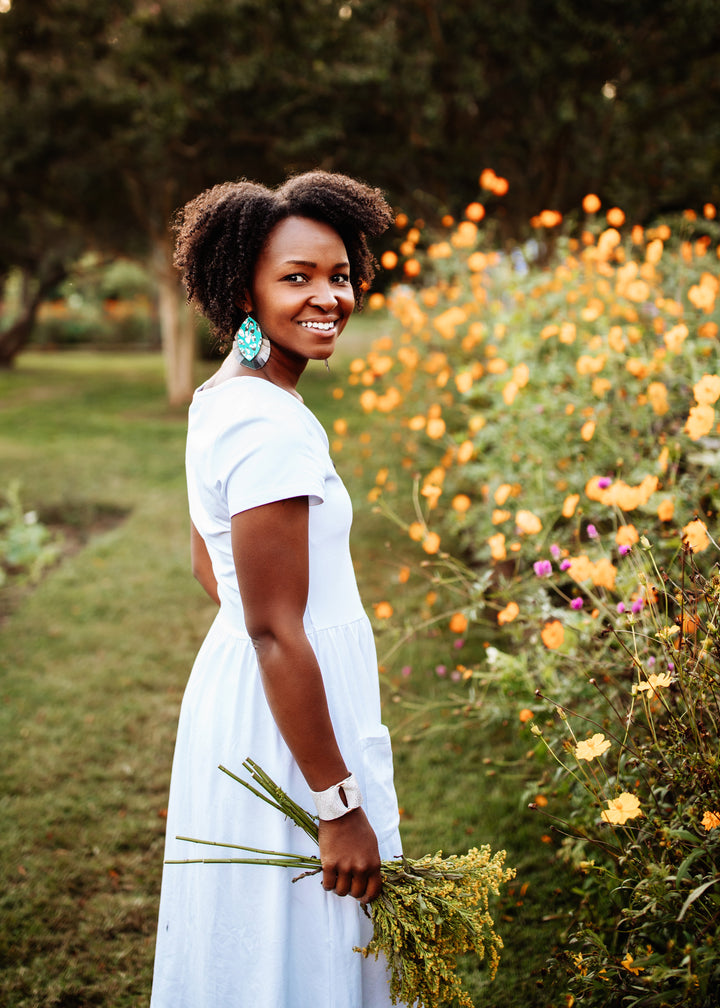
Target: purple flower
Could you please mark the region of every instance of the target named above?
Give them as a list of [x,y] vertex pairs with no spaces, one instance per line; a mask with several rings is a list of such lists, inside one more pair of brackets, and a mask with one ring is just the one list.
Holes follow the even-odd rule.
[[623,556],[630,552],[631,547],[627,544],[623,544],[618,547],[619,555]]
[[596,528],[593,524],[588,524],[586,531],[589,538],[594,539],[598,537],[598,532]]
[[533,568],[537,577],[546,577],[551,575],[553,571],[551,561],[544,559],[535,562]]
[[583,606],[583,599],[580,597],[574,597],[570,603],[570,607],[574,610],[580,610]]
[[673,662],[668,662],[667,667],[668,671],[670,672],[674,671],[675,667]]
[[610,477],[600,477],[597,482],[598,488],[602,489],[606,489],[611,485],[612,481]]
[[404,677],[409,677],[411,674],[411,670],[412,672],[411,666],[407,665],[406,665],[401,668],[401,675]]
[[453,682],[458,682],[463,677],[460,671],[456,669],[452,672],[450,677]]
[[550,547],[551,554],[556,561],[560,559],[561,551],[560,547],[556,544],[552,544]]
[[454,649],[460,649],[464,646],[465,642],[464,639],[459,638],[454,640],[453,645]]
[[644,600],[641,598],[637,598],[632,604],[631,609],[632,613],[637,614],[641,612],[643,608],[644,604]]
[[438,665],[435,670],[436,674],[440,677],[444,677],[446,674],[446,666],[442,665]]
[[568,559],[566,559],[561,562],[560,567],[560,568],[563,571],[567,570],[572,566],[572,562]]
[[623,602],[619,602],[617,605],[616,610],[618,614],[622,614],[626,610],[626,606]]

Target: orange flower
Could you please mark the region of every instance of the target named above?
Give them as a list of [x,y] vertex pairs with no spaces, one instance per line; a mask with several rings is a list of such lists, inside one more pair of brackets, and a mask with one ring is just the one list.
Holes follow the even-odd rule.
[[590,193],[585,196],[582,202],[582,208],[586,213],[593,214],[597,212],[601,206],[601,202],[596,194]]
[[571,494],[566,497],[562,507],[562,516],[569,519],[573,516],[580,499],[580,494]]
[[497,615],[497,623],[502,626],[515,620],[519,614],[520,611],[517,603],[511,600]]
[[593,439],[596,427],[595,421],[591,420],[587,420],[583,425],[580,432],[581,438],[583,441],[588,442]]
[[485,215],[485,208],[480,202],[472,202],[465,208],[465,215],[467,219],[476,223],[482,220]]
[[424,538],[426,530],[424,525],[420,522],[413,522],[408,529],[408,536],[414,541],[419,542]]
[[707,532],[707,528],[703,521],[699,519],[695,519],[683,528],[682,533],[682,541],[687,543],[692,552],[703,552],[710,544],[710,539]]
[[664,341],[667,348],[671,353],[678,354],[681,352],[683,344],[689,333],[688,328],[684,323],[679,323],[673,327],[664,334]]
[[666,498],[659,503],[657,511],[658,518],[662,522],[667,522],[671,521],[674,515],[674,501],[670,498]]
[[391,250],[387,250],[382,254],[380,262],[383,268],[389,270],[393,269],[397,265],[398,259],[397,253]]
[[440,544],[440,536],[435,532],[429,532],[422,542],[422,547],[425,552],[429,554],[434,554],[438,552]]
[[411,572],[409,566],[402,566],[398,572],[398,582],[401,584],[405,584],[409,579]]
[[639,541],[639,535],[633,523],[619,526],[616,533],[616,543],[620,546],[631,546]]
[[465,494],[458,494],[453,498],[451,506],[458,513],[463,514],[467,512],[471,505],[471,498]]
[[522,708],[519,712],[518,716],[521,723],[526,723],[534,718],[534,715],[533,711],[527,708]]
[[717,401],[720,396],[720,375],[716,374],[706,374],[694,385],[693,390],[696,402],[701,405],[712,405]]
[[499,485],[494,494],[494,499],[496,504],[501,507],[505,503],[512,492],[512,485],[507,483],[503,483]]
[[383,601],[374,605],[375,614],[378,619],[389,619],[393,614],[393,607],[389,602]]
[[439,439],[444,435],[446,428],[445,421],[440,417],[432,417],[427,421],[426,432],[431,439]]
[[553,620],[545,624],[541,632],[541,637],[543,642],[547,648],[553,650],[559,648],[562,644],[564,640],[564,629],[561,623],[557,620]]
[[460,634],[464,633],[466,630],[468,625],[468,621],[465,615],[460,612],[453,614],[449,622],[449,628],[453,633]]
[[659,416],[665,415],[669,409],[667,389],[663,382],[652,382],[648,387],[647,394],[654,413]]
[[715,420],[715,411],[711,405],[701,404],[691,407],[684,429],[691,440],[695,441],[705,436],[712,430]]
[[474,444],[470,439],[466,440],[459,446],[457,454],[457,461],[462,464],[466,463],[471,459],[474,452]]
[[542,522],[534,513],[528,510],[522,509],[517,512],[515,519],[515,523],[519,531],[525,534],[530,535],[539,533],[542,529]]
[[720,814],[717,812],[706,811],[703,816],[701,822],[706,831],[708,831],[720,827]]
[[507,556],[505,545],[505,535],[502,533],[496,533],[487,540],[490,550],[492,559],[496,561],[504,561]]
[[403,268],[405,275],[411,278],[416,277],[421,273],[421,267],[419,261],[413,257],[404,262]]
[[621,227],[625,221],[625,213],[618,207],[613,207],[608,210],[606,216],[607,221],[613,228]]

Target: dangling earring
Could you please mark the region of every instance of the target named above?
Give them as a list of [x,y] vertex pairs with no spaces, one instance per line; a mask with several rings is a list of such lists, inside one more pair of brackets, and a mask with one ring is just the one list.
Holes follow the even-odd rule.
[[254,370],[262,369],[270,358],[271,346],[269,339],[262,333],[259,324],[248,314],[240,327],[235,337],[234,346],[235,355],[242,365]]

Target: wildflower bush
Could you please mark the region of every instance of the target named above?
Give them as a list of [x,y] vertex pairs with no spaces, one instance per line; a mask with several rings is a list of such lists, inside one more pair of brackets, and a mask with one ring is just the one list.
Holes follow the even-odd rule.
[[529,729],[540,741],[539,757],[548,756],[556,770],[547,769],[541,792],[554,795],[547,809],[562,839],[561,856],[583,876],[578,920],[562,962],[569,974],[569,992],[584,1004],[681,1005],[716,1005],[720,979],[720,894],[717,867],[720,854],[720,632],[720,574],[703,575],[689,547],[680,554],[672,571],[658,569],[646,542],[628,560],[646,590],[644,606],[618,613],[600,600],[602,629],[588,650],[580,683],[575,655],[561,664],[568,702],[549,704],[554,717]]
[[[374,606],[385,663],[398,692],[427,715],[438,709],[413,695],[416,681],[431,670],[403,664],[407,642],[432,636],[436,672],[456,682],[445,704],[469,726],[512,716],[537,727],[548,695],[560,716],[540,728],[535,766],[555,795],[548,810],[571,836],[560,848],[571,870],[580,870],[578,927],[569,964],[572,990],[596,1004],[710,1004],[718,967],[715,816],[720,816],[717,774],[717,573],[713,537],[720,491],[720,440],[716,404],[720,397],[718,229],[712,204],[648,228],[627,225],[622,211],[589,195],[573,221],[547,209],[533,219],[534,237],[521,247],[502,250],[486,217],[508,185],[487,171],[480,178],[483,195],[439,236],[399,218],[398,245],[381,260],[398,281],[385,298],[371,297],[371,305],[389,312],[388,332],[351,365],[349,381],[365,414],[382,414],[382,444],[363,431],[363,452],[378,466],[370,498],[409,538],[395,571],[397,590]],[[336,426],[336,451],[353,432],[342,419]]]

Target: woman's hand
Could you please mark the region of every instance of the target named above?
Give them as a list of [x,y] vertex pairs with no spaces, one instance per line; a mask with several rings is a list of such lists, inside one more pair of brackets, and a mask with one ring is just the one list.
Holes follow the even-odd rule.
[[340,896],[351,895],[365,906],[379,895],[382,885],[379,850],[376,836],[363,810],[359,807],[334,820],[321,820],[319,826],[320,855],[323,873],[322,886]]

